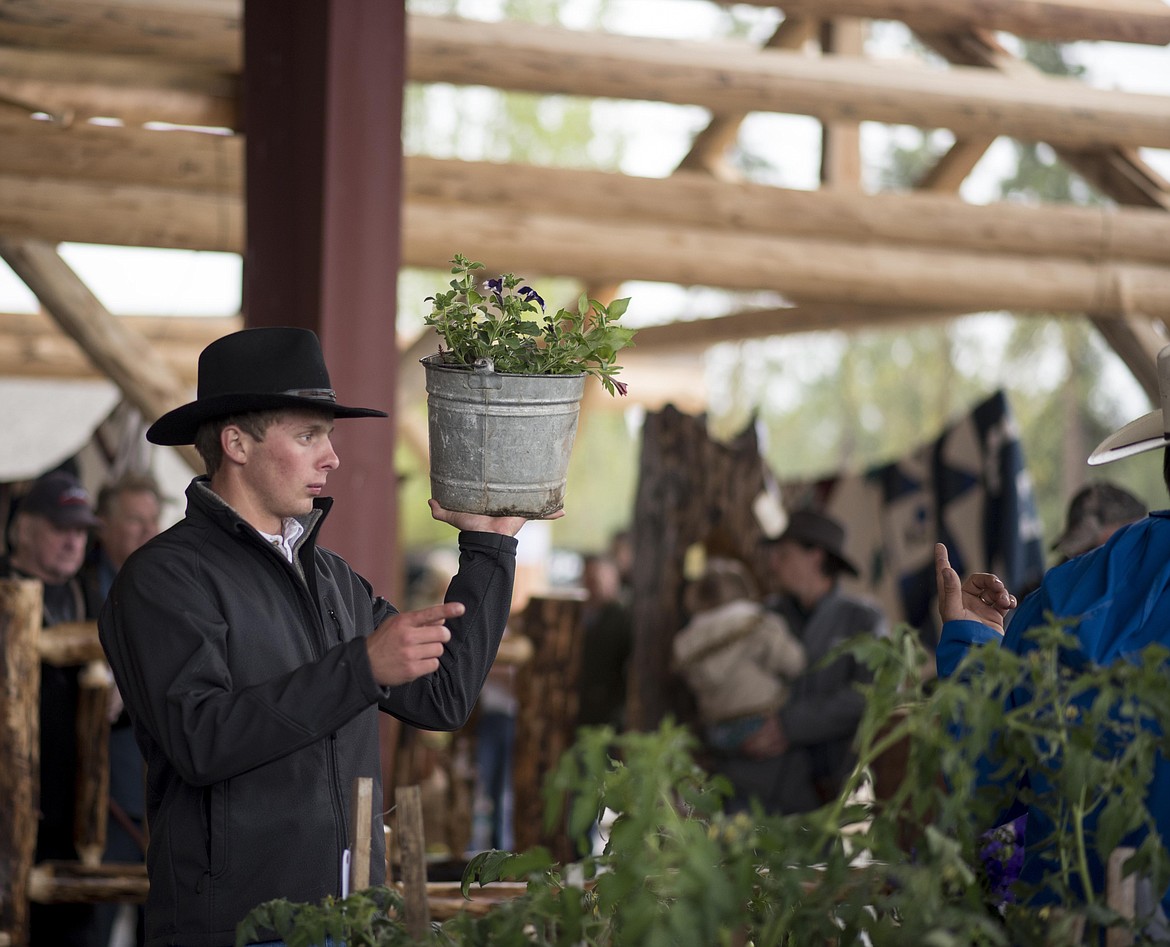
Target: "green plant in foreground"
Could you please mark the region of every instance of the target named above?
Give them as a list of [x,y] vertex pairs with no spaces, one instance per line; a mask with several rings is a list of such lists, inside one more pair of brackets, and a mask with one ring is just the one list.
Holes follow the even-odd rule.
[[618,351],[633,345],[634,330],[615,324],[628,308],[629,298],[616,299],[607,306],[582,294],[574,311],[563,309],[547,314],[543,298],[520,277],[509,273],[476,286],[476,272],[485,266],[457,253],[452,260],[450,290],[428,297],[433,309],[424,322],[438,331],[446,348],[439,353],[445,363],[473,366],[479,359],[490,358],[498,372],[521,374],[590,374],[598,377],[609,394],[626,394],[626,385],[614,379],[621,366],[615,363]]
[[[1041,630],[1022,656],[993,647],[974,650],[951,680],[925,682],[918,673],[925,656],[913,630],[901,629],[889,640],[860,639],[848,645],[873,673],[858,739],[859,764],[840,798],[812,813],[794,816],[721,812],[726,783],[698,769],[690,731],[667,720],[657,732],[615,734],[607,728],[585,729],[546,781],[546,821],[582,838],[605,807],[618,813],[603,853],[567,866],[555,863],[543,848],[519,854],[487,851],[471,861],[464,876],[464,891],[504,879],[526,881],[526,892],[479,917],[461,915],[433,928],[428,943],[452,945],[732,945],[800,947],[810,944],[873,946],[1078,945],[1077,924],[1095,933],[1127,929],[1142,941],[1141,924],[1122,919],[1081,883],[1097,855],[1144,831],[1125,870],[1149,877],[1159,892],[1170,882],[1167,854],[1144,801],[1155,753],[1170,750],[1156,723],[1170,719],[1170,701],[1164,683],[1170,652],[1155,645],[1136,661],[1103,668],[1076,662],[1075,637],[1057,627]],[[981,854],[1009,784],[1024,770],[1047,775],[1042,785],[1021,790],[1054,829],[1033,854],[1045,856],[1044,875],[1032,889],[1019,885],[1008,902],[990,887]],[[372,935],[368,910],[386,898],[376,890],[320,907],[273,902],[260,908],[262,925],[276,929],[294,947],[304,947],[326,931],[354,946],[403,944],[402,931],[390,919]],[[908,745],[904,780],[877,805],[860,802],[873,763],[903,741]],[[340,915],[355,926],[325,927]]]

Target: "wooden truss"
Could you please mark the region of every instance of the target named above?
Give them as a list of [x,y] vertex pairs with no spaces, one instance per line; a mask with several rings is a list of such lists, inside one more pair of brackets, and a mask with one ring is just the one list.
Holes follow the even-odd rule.
[[[459,249],[517,273],[578,278],[596,292],[629,279],[776,292],[792,305],[642,331],[637,357],[730,339],[822,328],[877,326],[987,310],[1038,311],[1088,315],[1150,393],[1157,391],[1152,367],[1170,315],[1170,186],[1139,156],[1138,148],[1170,148],[1170,97],[1094,89],[1075,79],[1045,76],[1007,51],[992,30],[1035,39],[1170,42],[1170,5],[1150,0],[789,0],[775,35],[765,44],[669,41],[522,24],[408,16],[408,80],[419,83],[484,84],[532,93],[632,99],[703,106],[712,117],[669,179],[411,157],[405,165],[403,257],[408,266],[443,267],[459,232]],[[98,368],[150,416],[185,398],[197,347],[239,321],[117,320],[78,287],[52,251],[59,241],[243,251],[244,211],[240,0],[22,0],[20,15],[0,19],[0,254],[32,285],[52,319],[0,316],[0,374],[80,375]],[[1066,163],[1115,204],[1104,208],[967,204],[957,190],[993,140],[1002,135],[1049,143]],[[725,160],[743,118],[758,111],[811,115],[823,124],[822,189],[810,193],[742,181]],[[910,193],[864,194],[860,188],[857,143],[860,120],[950,129],[955,143]],[[863,57],[861,18],[901,18],[948,66],[875,61]],[[216,127],[216,134],[156,125]]]

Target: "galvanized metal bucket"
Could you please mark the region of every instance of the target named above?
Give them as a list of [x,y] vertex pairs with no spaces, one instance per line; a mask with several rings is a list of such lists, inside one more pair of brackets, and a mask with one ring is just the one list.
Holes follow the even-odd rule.
[[433,498],[448,510],[497,515],[545,516],[563,507],[568,468],[586,375],[522,375],[495,372],[491,359],[480,359],[473,368],[443,363],[437,354],[420,360],[425,368],[427,388],[431,490]]

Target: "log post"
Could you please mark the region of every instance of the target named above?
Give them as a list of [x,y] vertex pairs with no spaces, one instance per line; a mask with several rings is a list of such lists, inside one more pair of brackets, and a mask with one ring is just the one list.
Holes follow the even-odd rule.
[[351,854],[349,888],[352,893],[370,888],[372,833],[373,827],[373,780],[369,777],[359,777],[354,780],[351,802],[352,809],[351,816],[349,846]]
[[108,715],[112,685],[112,678],[108,667],[103,660],[89,662],[79,674],[79,684],[76,739],[77,749],[76,792],[74,822],[74,843],[82,864],[90,868],[101,864],[106,845],[109,802],[109,745],[110,723]]
[[756,500],[766,492],[765,469],[753,427],[748,427],[728,443],[718,443],[708,435],[705,416],[688,416],[669,405],[659,413],[647,415],[643,430],[643,445],[633,523],[635,558],[632,611],[634,642],[627,699],[627,719],[630,729],[654,729],[668,713],[686,723],[694,716],[693,701],[682,679],[663,672],[670,666],[673,637],[686,621],[681,604],[685,581],[682,562],[689,547],[701,543],[708,554],[737,557],[762,580],[764,576],[758,545],[763,533],[754,513]]
[[[530,642],[531,659],[521,666],[516,687],[518,704],[522,711],[517,717],[514,752],[514,809],[516,813],[538,813],[543,809],[542,786],[545,776],[574,741],[578,712],[577,694],[582,640],[582,600],[571,598],[532,597],[521,615],[523,637]],[[566,863],[575,859],[575,841],[568,836],[563,826],[546,832],[540,818],[515,818],[515,849],[520,852],[541,844],[547,847],[555,859]]]
[[29,900],[42,904],[60,904],[145,903],[149,886],[145,864],[108,864],[89,867],[73,861],[47,861],[36,865],[29,873],[27,892]]
[[4,895],[0,900],[0,930],[15,944],[24,944],[28,931],[28,877],[34,861],[37,823],[35,807],[39,766],[39,729],[38,706],[40,679],[40,664],[37,645],[42,619],[42,595],[40,582],[26,580],[1,580],[0,585],[0,673],[3,685],[0,689],[0,797],[7,801],[0,811],[0,874]]
[[399,787],[396,792],[396,800],[399,842],[401,853],[400,869],[402,877],[406,930],[415,941],[424,939],[430,926],[425,855],[425,842],[422,812],[421,790],[418,785]]
[[64,622],[42,630],[39,636],[38,651],[41,661],[54,666],[66,666],[106,660],[100,641],[96,621],[79,621],[77,622]]

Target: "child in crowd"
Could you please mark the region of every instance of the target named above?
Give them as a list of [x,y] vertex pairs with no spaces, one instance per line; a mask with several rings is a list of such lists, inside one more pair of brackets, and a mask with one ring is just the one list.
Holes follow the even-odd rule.
[[743,564],[730,558],[711,558],[702,576],[687,586],[684,603],[691,620],[673,639],[673,665],[695,695],[707,745],[718,754],[735,757],[742,743],[783,705],[788,695],[788,682],[804,670],[806,663],[805,651],[781,617],[765,608],[758,600],[755,583]]

